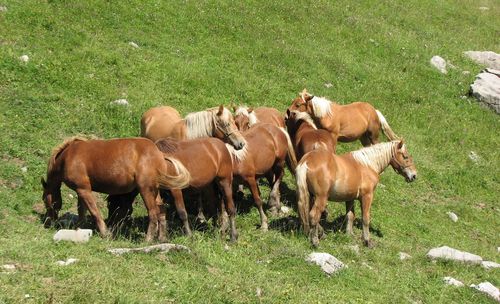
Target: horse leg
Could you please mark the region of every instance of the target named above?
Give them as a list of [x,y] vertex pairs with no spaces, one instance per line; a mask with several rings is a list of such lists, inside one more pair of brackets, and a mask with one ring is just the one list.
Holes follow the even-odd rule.
[[202,224],[206,222],[206,218],[203,211],[203,190],[197,197],[197,210],[198,208],[197,221]]
[[184,202],[183,197],[182,190],[178,189],[171,189],[172,196],[174,197],[174,200],[177,212],[183,224],[184,228],[184,233],[188,236],[192,236],[192,232],[189,225],[187,212],[186,211]]
[[83,226],[86,222],[86,209],[84,200],[79,196],[78,197],[77,207],[78,209],[78,218],[77,227],[83,227]]
[[140,188],[139,191],[142,198],[144,202],[148,212],[149,221],[148,228],[145,240],[147,242],[151,242],[158,232],[159,227],[159,223],[160,207],[158,204],[157,198],[159,194],[158,190],[151,187],[152,188]]
[[346,234],[353,235],[353,223],[355,218],[354,207],[354,201],[350,200],[352,201],[346,201]]
[[85,204],[87,208],[95,219],[97,226],[102,237],[108,237],[109,235],[106,225],[96,204],[96,201],[90,189],[77,189],[78,200]]
[[[272,190],[270,193],[270,198],[268,204],[271,208],[270,209],[271,214],[275,215],[274,214],[279,212],[280,208],[280,191],[279,187],[282,179],[284,175],[284,163],[282,162],[278,164],[273,168],[274,175],[274,179],[273,184],[269,184],[272,185]],[[276,212],[273,213],[274,209]]]
[[320,219],[323,212],[326,208],[327,199],[327,195],[323,194],[315,196],[314,204],[309,213],[310,221],[310,232],[309,236],[311,242],[314,247],[318,247],[319,243],[319,233],[322,229],[319,224]]
[[221,186],[225,196],[225,209],[229,216],[229,222],[230,226],[231,234],[230,238],[231,242],[237,242],[238,235],[235,222],[236,210],[233,199],[232,194],[232,178],[224,178],[220,180],[220,186]]
[[156,198],[156,203],[159,208],[159,214],[158,218],[159,224],[159,228],[158,240],[161,242],[166,242],[167,240],[167,235],[166,237],[167,229],[167,221],[166,210],[166,206],[162,199],[160,193],[159,195],[159,191]]
[[370,221],[370,210],[373,198],[373,193],[369,193],[361,197],[362,218],[363,226],[363,235],[362,233],[364,245],[372,249],[373,245],[373,244],[370,239],[369,227]]
[[245,180],[248,184],[254,200],[259,212],[261,221],[261,230],[263,231],[267,231],[268,229],[268,220],[266,215],[263,209],[263,204],[260,195],[259,187],[258,186],[255,179],[255,176],[250,176],[245,178]]

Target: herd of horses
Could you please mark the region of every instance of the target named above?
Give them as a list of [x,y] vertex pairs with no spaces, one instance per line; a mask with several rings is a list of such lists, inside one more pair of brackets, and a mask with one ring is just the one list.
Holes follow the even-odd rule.
[[[109,236],[109,231],[97,206],[93,191],[108,194],[108,226],[131,216],[134,198],[140,193],[150,218],[145,241],[150,241],[157,237],[161,242],[166,240],[167,222],[165,200],[173,201],[185,234],[192,235],[184,196],[195,197],[188,205],[198,212],[198,219],[205,220],[205,213],[218,222],[223,236],[229,231],[231,241],[237,241],[236,210],[233,195],[245,185],[249,188],[260,215],[260,228],[265,232],[268,228],[268,220],[257,181],[263,177],[267,179],[271,189],[267,210],[275,215],[280,209],[280,184],[287,166],[297,180],[297,210],[302,228],[309,237],[313,246],[318,246],[323,230],[319,222],[329,200],[346,203],[346,232],[353,234],[354,200],[361,201],[364,245],[371,246],[369,231],[370,209],[379,176],[389,165],[408,182],[414,181],[417,175],[413,161],[404,142],[395,135],[383,115],[369,103],[361,102],[341,105],[324,98],[311,95],[304,89],[292,102],[285,114],[273,108],[261,107],[253,109],[241,106],[233,109],[234,114],[222,105],[182,117],[177,110],[169,106],[154,107],[145,112],[140,121],[141,137],[103,140],[75,137],[68,139],[54,149],[49,159],[46,180],[42,177],[43,197],[46,209],[45,225],[49,226],[58,219],[58,213],[62,206],[61,187],[62,183],[77,192],[79,224],[84,221],[86,210],[91,213],[102,236]],[[341,155],[336,154],[336,142],[351,142],[359,139],[365,148]],[[379,132],[384,133],[390,141],[379,143]]]

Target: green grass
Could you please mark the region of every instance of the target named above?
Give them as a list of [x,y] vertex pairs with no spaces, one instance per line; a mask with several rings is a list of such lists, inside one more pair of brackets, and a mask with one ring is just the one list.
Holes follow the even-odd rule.
[[[500,25],[498,1],[335,1],[148,1],[4,1],[7,11],[0,13],[0,231],[0,264],[16,263],[19,270],[11,274],[0,273],[0,303],[37,302],[127,303],[144,302],[226,302],[327,303],[336,302],[487,303],[493,300],[469,288],[452,288],[441,283],[444,276],[452,276],[468,285],[486,281],[500,287],[499,271],[445,262],[432,263],[424,256],[430,248],[445,245],[477,254],[488,260],[500,262],[497,248],[500,244],[500,163],[499,116],[479,106],[472,98],[462,99],[480,68],[461,54],[467,50],[490,50],[500,52],[498,41]],[[330,278],[303,260],[311,250],[307,237],[294,230],[271,229],[267,234],[257,230],[258,214],[254,208],[236,218],[241,239],[227,250],[215,231],[196,232],[192,239],[181,236],[176,225],[170,240],[190,246],[192,253],[134,255],[115,257],[106,252],[107,248],[141,246],[144,231],[136,227],[131,236],[109,241],[94,236],[87,245],[52,243],[53,229],[44,229],[32,207],[41,203],[40,176],[44,176],[51,149],[69,135],[84,134],[106,138],[138,136],[140,115],[151,106],[165,104],[174,106],[183,114],[232,101],[255,106],[264,105],[284,110],[304,87],[314,94],[345,103],[361,100],[369,101],[382,111],[397,134],[404,135],[419,171],[419,179],[410,185],[389,169],[381,178],[382,186],[376,193],[372,214],[374,249],[362,248],[359,227],[354,239],[330,230],[318,249],[333,254],[350,268]],[[457,66],[444,76],[428,65],[432,55],[440,55]],[[76,201],[65,188],[63,212],[76,210]],[[330,203],[330,221],[344,213],[344,205]],[[80,261],[68,267],[55,266],[55,260],[77,257]],[[131,102],[129,108],[110,104],[121,97]],[[460,218],[456,224],[449,220],[445,212],[453,210]],[[360,148],[360,143],[339,146],[341,152]],[[401,262],[398,257],[400,250],[409,253],[413,258]],[[133,215],[139,219],[146,213],[139,203]],[[467,157],[472,150],[481,157],[476,164]],[[293,204],[293,192],[283,193],[287,204]],[[294,191],[294,182],[289,174],[284,182]],[[27,64],[17,58],[25,53],[31,58]],[[140,45],[138,49],[128,46],[130,40]],[[349,247],[360,245],[359,255]],[[479,11],[478,6],[490,7],[487,11]],[[256,288],[262,289],[261,297],[256,296]],[[268,187],[262,187],[266,198]],[[270,222],[281,223],[277,217]]]

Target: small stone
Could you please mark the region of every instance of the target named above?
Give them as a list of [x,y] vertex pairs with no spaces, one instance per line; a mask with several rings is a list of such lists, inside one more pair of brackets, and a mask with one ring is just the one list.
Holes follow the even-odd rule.
[[500,302],[500,290],[493,285],[489,282],[483,282],[478,285],[475,285],[473,284],[469,286],[488,295],[497,301]]
[[112,102],[113,103],[119,105],[123,105],[128,106],[129,104],[129,102],[125,99],[119,99]]
[[436,55],[437,56],[433,56],[430,61],[430,64],[440,71],[441,73],[445,74],[447,73],[446,66],[446,60],[441,57]]
[[224,250],[227,251],[231,250],[230,249],[230,248],[226,243],[224,246]]
[[333,84],[332,83],[326,83],[323,85],[327,88],[329,88],[333,87]]
[[468,156],[470,160],[471,159],[473,162],[477,163],[479,161],[479,157],[476,152],[472,151],[471,150]]
[[465,252],[446,246],[441,246],[443,247],[435,248],[431,249],[427,254],[428,257],[433,260],[440,259],[456,261],[465,262],[463,263],[479,264],[482,262],[482,258],[480,256]]
[[470,75],[470,71],[465,70],[461,72],[463,73],[461,74],[466,75]]
[[290,208],[286,206],[281,206],[280,211],[281,214],[284,215],[288,215],[290,212]]
[[460,287],[465,285],[462,282],[455,279],[447,276],[448,277],[444,277],[443,280],[446,284],[455,286]]
[[70,241],[74,242],[83,243],[88,242],[90,238],[92,235],[92,230],[90,229],[80,229],[74,230],[66,229],[62,229],[58,231],[57,231],[55,235],[53,236],[53,240],[57,242],[62,241]]
[[453,222],[457,222],[458,221],[458,217],[455,213],[451,212],[447,212],[447,214],[449,217]]
[[256,289],[256,295],[257,297],[261,297],[262,295],[262,289],[258,287]]
[[311,263],[315,263],[316,265],[320,266],[323,271],[327,274],[330,275],[342,269],[347,267],[347,266],[343,264],[343,263],[333,256],[327,253],[325,253],[313,252],[307,256],[306,261]]
[[500,264],[490,261],[482,261],[481,266],[486,269],[500,268]]
[[404,252],[399,252],[399,256],[400,260],[405,260],[411,258],[411,255],[408,254]]
[[24,298],[27,298],[25,299],[32,297],[28,294],[26,294],[25,293]]
[[139,46],[134,42],[130,41],[128,44],[132,47],[135,48],[139,48]]
[[5,6],[0,6],[0,12],[7,12],[7,7]]
[[65,261],[60,260],[56,262],[57,265],[62,266],[66,266],[74,263],[78,261],[78,259],[74,258],[70,258]]
[[26,63],[27,62],[29,61],[29,56],[27,55],[23,55],[19,57],[19,61],[20,59],[21,61]]
[[2,269],[6,271],[11,272],[16,270],[16,266],[13,264],[5,264],[1,266]]
[[478,8],[480,9],[478,10],[484,11],[489,10],[489,7],[485,7],[483,6]]
[[25,166],[21,168],[21,171],[24,173],[26,173],[28,170],[29,169]]

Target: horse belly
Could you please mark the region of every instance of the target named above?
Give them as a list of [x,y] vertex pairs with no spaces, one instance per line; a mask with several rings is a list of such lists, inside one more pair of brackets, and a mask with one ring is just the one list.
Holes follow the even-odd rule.
[[352,200],[356,199],[358,195],[357,192],[350,187],[347,180],[345,179],[339,179],[334,182],[329,192],[329,200],[340,202]]

